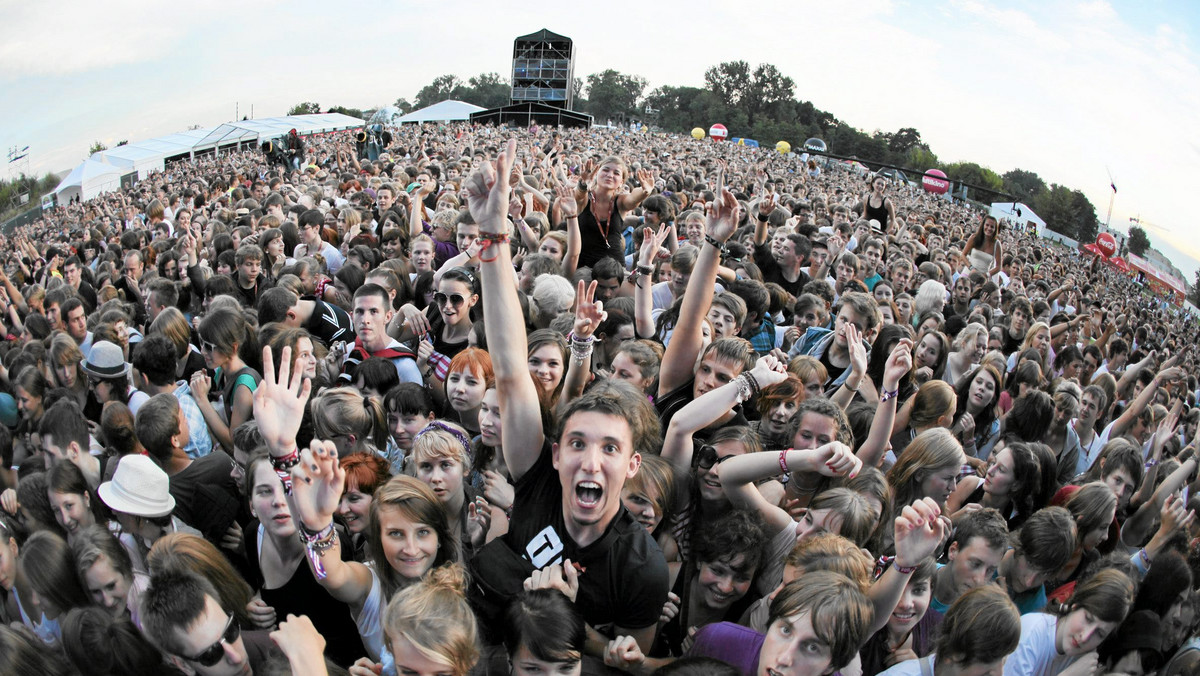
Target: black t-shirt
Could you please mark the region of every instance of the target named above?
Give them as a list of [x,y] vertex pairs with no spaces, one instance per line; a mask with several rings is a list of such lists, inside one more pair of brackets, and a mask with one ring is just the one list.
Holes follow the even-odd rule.
[[215,451],[194,461],[185,469],[169,478],[169,491],[176,501],[174,514],[187,524],[197,529],[211,542],[219,546],[223,535],[236,518],[241,502],[236,483],[232,476],[233,462],[229,455],[219,450]]
[[316,296],[303,296],[301,300],[312,300],[316,304],[310,317],[304,327],[313,337],[320,341],[327,347],[338,341],[343,341],[349,344],[353,344],[356,337],[350,316],[344,309],[318,299]]
[[797,297],[801,294],[804,287],[811,280],[807,272],[801,269],[797,278],[794,282],[787,280],[783,275],[782,270],[771,254],[768,242],[754,246],[754,261],[759,267],[763,275],[764,282],[778,284],[790,294]]
[[668,570],[665,559],[655,540],[622,506],[616,517],[599,540],[582,548],[572,540],[565,525],[560,478],[552,463],[551,445],[547,439],[536,463],[516,482],[512,521],[504,540],[514,551],[538,568],[561,562],[567,558],[583,567],[576,604],[590,626],[610,636],[615,625],[631,630],[652,626],[658,621],[669,590]]

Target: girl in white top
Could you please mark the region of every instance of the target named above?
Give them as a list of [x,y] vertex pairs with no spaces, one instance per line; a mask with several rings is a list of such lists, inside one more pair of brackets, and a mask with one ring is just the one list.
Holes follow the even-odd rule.
[[1015,651],[1004,665],[1004,676],[1085,676],[1095,672],[1098,660],[1096,649],[1105,638],[1121,624],[1134,601],[1134,583],[1126,574],[1116,569],[1104,569],[1078,586],[1069,602],[1057,609],[1056,613],[1031,613],[1021,617],[1021,639]]

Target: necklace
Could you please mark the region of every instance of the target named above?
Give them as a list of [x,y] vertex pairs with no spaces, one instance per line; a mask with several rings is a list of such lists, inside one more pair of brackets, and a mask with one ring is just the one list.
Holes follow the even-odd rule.
[[598,228],[606,242],[608,241],[608,234],[610,226],[611,218],[615,204],[615,198],[610,206],[607,218],[601,219],[596,210],[598,202],[593,192],[589,191],[589,208],[592,212]]

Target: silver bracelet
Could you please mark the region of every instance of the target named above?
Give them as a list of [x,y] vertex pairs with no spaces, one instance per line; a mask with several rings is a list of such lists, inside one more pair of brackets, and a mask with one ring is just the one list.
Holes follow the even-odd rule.
[[737,377],[733,382],[737,387],[738,391],[737,398],[737,403],[742,403],[748,400],[753,395],[754,389],[744,374]]

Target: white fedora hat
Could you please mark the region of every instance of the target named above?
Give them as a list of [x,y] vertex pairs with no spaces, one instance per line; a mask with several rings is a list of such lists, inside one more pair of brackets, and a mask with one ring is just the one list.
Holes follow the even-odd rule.
[[169,491],[169,476],[146,455],[128,455],[121,458],[111,481],[104,482],[99,487],[98,492],[100,497],[108,507],[116,511],[147,518],[155,518],[169,515],[175,507],[175,500]]
[[87,357],[81,361],[81,367],[83,371],[94,378],[103,379],[110,379],[128,375],[131,369],[131,365],[125,361],[122,347],[107,341],[99,341],[93,345]]

